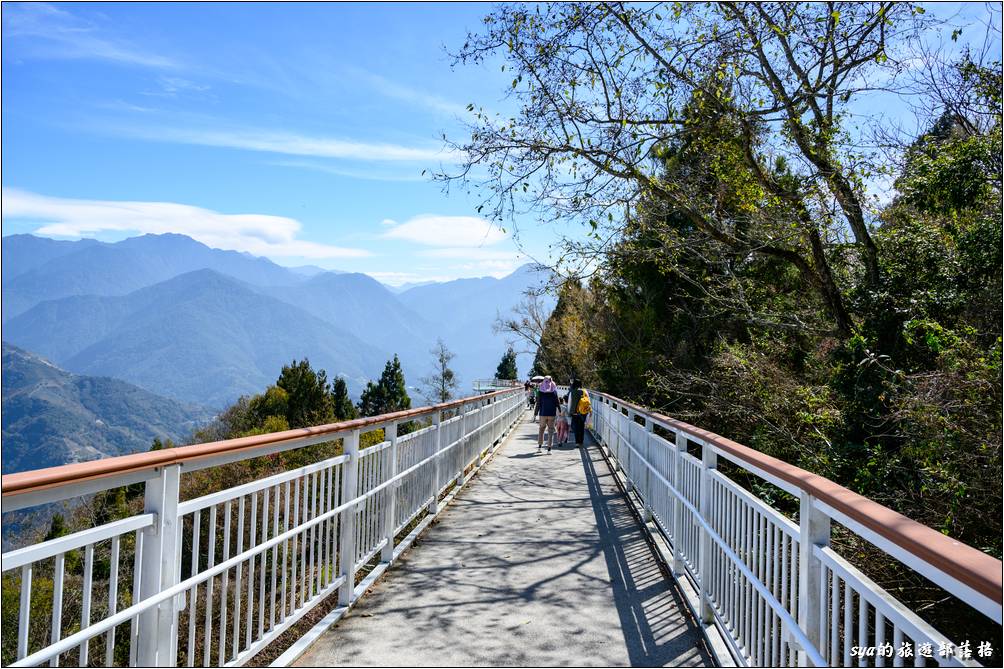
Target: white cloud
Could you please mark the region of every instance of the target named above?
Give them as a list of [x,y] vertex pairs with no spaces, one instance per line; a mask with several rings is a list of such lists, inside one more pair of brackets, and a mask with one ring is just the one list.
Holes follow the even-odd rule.
[[302,224],[291,218],[261,214],[225,214],[198,207],[175,203],[90,200],[49,197],[5,187],[2,194],[2,218],[36,220],[46,222],[35,233],[46,236],[78,237],[106,232],[131,232],[156,234],[173,233],[183,234],[214,248],[247,252],[255,255],[271,257],[299,257],[315,259],[364,257],[371,254],[361,249],[340,247],[297,239]]
[[348,66],[342,68],[350,74],[365,81],[374,89],[384,96],[397,99],[444,114],[455,116],[466,116],[470,114],[465,105],[453,102],[432,94],[405,86],[376,74],[356,67]]
[[412,218],[405,222],[393,227],[381,236],[385,238],[403,240],[429,246],[453,248],[473,248],[493,244],[506,239],[507,235],[500,228],[481,218],[472,216],[448,216],[424,214]]
[[456,278],[455,276],[442,274],[427,274],[412,272],[376,271],[367,271],[366,274],[386,285],[397,286],[408,283],[435,282],[443,282],[452,280]]
[[515,251],[500,250],[477,247],[454,247],[450,248],[439,248],[424,250],[417,253],[423,257],[468,260],[487,261],[513,261],[526,258],[523,254]]
[[158,90],[146,91],[142,92],[143,95],[156,97],[175,98],[182,94],[200,94],[210,90],[211,86],[180,77],[170,76],[160,76],[157,80]]
[[20,57],[60,59],[82,59],[101,60],[153,68],[166,69],[176,68],[180,64],[169,58],[144,51],[120,39],[99,35],[99,29],[94,23],[84,20],[65,10],[45,3],[12,3],[3,7],[3,38],[12,40],[20,46],[15,55]]
[[258,151],[290,155],[348,159],[366,161],[403,161],[407,162],[456,161],[461,157],[458,152],[436,147],[416,147],[385,143],[373,143],[329,137],[321,137],[261,129],[227,130],[211,129],[192,129],[146,126],[126,126],[118,124],[103,129],[111,133],[149,140]]
[[386,226],[392,226],[397,225],[397,221],[393,220],[395,219],[386,218],[381,221],[381,225]]
[[397,182],[405,182],[428,181],[427,177],[423,177],[417,168],[413,169],[401,168],[405,171],[388,171],[382,168],[371,169],[368,165],[362,169],[349,169],[303,160],[279,160],[271,161],[270,164],[291,168],[305,169],[357,179]]

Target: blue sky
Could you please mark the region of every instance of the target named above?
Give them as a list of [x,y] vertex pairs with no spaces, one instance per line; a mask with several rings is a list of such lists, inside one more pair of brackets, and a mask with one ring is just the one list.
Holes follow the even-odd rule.
[[[421,173],[453,162],[440,141],[441,132],[462,140],[466,104],[473,102],[504,114],[510,105],[503,97],[509,81],[496,62],[454,69],[444,47],[459,48],[469,30],[477,30],[490,5],[466,4],[4,3],[3,8],[3,233],[30,232],[58,237],[90,236],[111,241],[144,232],[181,232],[215,247],[247,251],[288,265],[309,264],[368,273],[388,283],[506,274],[530,259],[546,259],[555,229],[519,219],[520,240],[476,216],[477,200],[456,189],[448,194]],[[986,11],[984,5],[930,5],[938,15],[962,14],[962,22]]]
[[[452,163],[439,135],[464,136],[460,121],[471,101],[501,111],[506,81],[497,66],[452,68],[445,46],[462,46],[467,29],[476,29],[489,6],[462,4],[8,4],[3,7],[3,143],[4,233],[31,232],[61,237],[90,236],[113,241],[143,231],[177,231],[218,247],[244,250],[288,264],[307,264],[365,272],[389,282],[506,274],[527,260],[508,231],[493,228],[476,215],[477,201],[461,192],[446,193],[421,172]],[[547,257],[548,233],[525,221],[519,240],[532,258]]]

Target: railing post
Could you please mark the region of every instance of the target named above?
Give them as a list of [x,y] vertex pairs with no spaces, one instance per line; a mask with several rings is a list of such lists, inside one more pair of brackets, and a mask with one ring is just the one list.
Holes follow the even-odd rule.
[[433,423],[435,427],[435,456],[433,463],[432,499],[429,504],[428,510],[430,514],[436,514],[439,510],[439,496],[441,469],[441,463],[442,429],[441,425],[442,419],[442,410],[437,410],[433,417]]
[[[711,538],[708,530],[702,530],[700,534],[699,574],[701,609],[701,621],[704,625],[713,623],[713,612],[710,599],[711,565]],[[717,454],[708,443],[703,443],[702,448],[702,463],[700,487],[699,510],[702,517],[709,525],[712,517],[711,472],[717,468]]]
[[[672,571],[677,577],[683,573],[682,547],[683,513],[683,505],[680,499],[674,497],[673,504],[672,534],[673,546],[673,552]],[[681,430],[677,428],[674,449],[673,485],[682,497],[684,491],[682,483],[684,468],[683,454],[687,452],[687,437]]]
[[[632,449],[633,445],[632,441],[636,423],[635,422],[636,414],[635,410],[628,408],[628,425],[626,433],[627,448],[624,451],[624,457],[630,462],[633,458],[634,453]],[[619,466],[618,468],[624,471],[626,481],[625,490],[629,493],[633,491],[636,487],[631,477],[630,472]]]
[[[145,531],[141,561],[141,577],[137,602],[155,595],[177,583],[181,562],[177,559],[180,548],[179,539],[178,510],[180,479],[180,465],[169,465],[160,468],[157,476],[146,481],[144,512],[156,514],[155,524]],[[137,662],[139,666],[173,666],[176,662],[177,636],[177,606],[173,598],[139,615]]]
[[[811,495],[803,491],[800,496],[799,519],[799,557],[798,561],[799,573],[798,602],[798,624],[812,645],[819,651],[821,645],[820,628],[822,605],[821,597],[822,587],[822,564],[814,550],[815,546],[825,547],[830,544],[831,524],[830,517],[815,508],[814,499]],[[808,666],[808,655],[803,649],[798,652],[798,666]]]
[[[340,576],[345,579],[339,589],[339,606],[346,606],[351,603],[355,586],[356,521],[357,507],[353,505],[341,512],[339,551]],[[348,457],[345,466],[343,484],[343,503],[356,499],[358,486],[359,448],[360,429],[352,431],[349,435],[343,438],[343,451]]]
[[498,413],[498,405],[497,398],[492,398],[491,403],[492,409],[491,413],[492,417],[492,427],[490,432],[492,435],[492,439],[493,445],[498,439],[498,427],[497,423]]
[[652,466],[651,452],[652,444],[652,437],[654,433],[654,422],[646,416],[645,421],[645,458],[646,462],[645,471],[645,483],[643,503],[643,521],[647,523],[653,519],[653,513],[649,498],[652,496],[651,472]]
[[464,483],[464,470],[467,464],[466,454],[468,450],[467,431],[467,417],[466,404],[460,404],[461,420],[461,432],[460,443],[457,448],[460,452],[459,463],[459,469],[456,478],[456,485],[461,487]]
[[[484,462],[484,456],[485,450],[481,441],[479,428],[481,427],[477,419],[475,421],[475,430],[478,430],[478,436],[471,439],[475,449],[477,450],[477,467],[480,468]],[[475,402],[476,412],[477,416],[480,417],[481,411]]]
[[[386,489],[387,501],[385,505],[385,517],[384,522],[385,526],[386,542],[383,548],[381,560],[388,563],[393,559],[394,545],[396,531],[396,506],[398,485],[396,483],[391,485]],[[398,426],[396,421],[385,427],[385,439],[390,441],[388,481],[397,475],[398,453]]]

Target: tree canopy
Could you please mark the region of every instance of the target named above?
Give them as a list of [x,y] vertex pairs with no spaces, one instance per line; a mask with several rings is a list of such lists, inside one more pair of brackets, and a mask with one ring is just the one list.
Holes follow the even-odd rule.
[[510,346],[503,355],[495,373],[495,378],[503,380],[517,380],[519,377],[515,350]]
[[359,405],[359,413],[363,416],[373,416],[407,409],[411,408],[411,401],[408,394],[405,380],[398,356],[387,362],[379,380],[375,383],[370,381],[362,392]]

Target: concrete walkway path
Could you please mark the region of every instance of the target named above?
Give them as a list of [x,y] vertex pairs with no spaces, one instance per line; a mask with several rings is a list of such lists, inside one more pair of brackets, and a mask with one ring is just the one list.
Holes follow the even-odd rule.
[[596,447],[561,446],[549,455],[536,453],[536,426],[527,415],[500,451],[398,564],[383,577],[347,616],[326,633],[295,663],[300,666],[708,666],[712,662],[677,590],[663,576],[641,531]]

